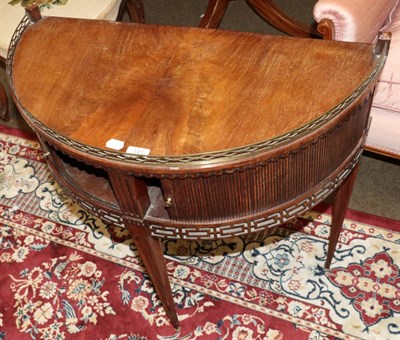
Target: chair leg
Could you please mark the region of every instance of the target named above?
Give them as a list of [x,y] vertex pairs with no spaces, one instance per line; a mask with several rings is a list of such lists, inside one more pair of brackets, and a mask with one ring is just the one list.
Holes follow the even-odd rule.
[[8,103],[8,99],[7,94],[2,84],[0,82],[0,119],[7,121],[10,119],[9,114]]
[[218,28],[227,9],[230,0],[210,0],[208,3],[206,10],[202,19],[199,25],[199,27],[204,28],[209,28],[214,29]]
[[139,23],[143,23],[145,22],[145,18],[143,2],[142,0],[122,0],[117,18],[117,21],[121,21],[125,12],[128,11],[128,14],[131,22]]
[[302,23],[298,22],[286,14],[277,6],[273,0],[247,0],[248,4],[267,22],[271,25],[280,30],[290,35],[298,37],[304,37],[313,38],[320,37],[320,34],[314,28],[307,26]]

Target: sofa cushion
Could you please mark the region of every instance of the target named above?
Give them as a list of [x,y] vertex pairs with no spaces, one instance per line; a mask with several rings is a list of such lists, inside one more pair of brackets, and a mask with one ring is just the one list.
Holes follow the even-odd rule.
[[372,121],[370,130],[366,141],[366,145],[380,152],[387,154],[396,155],[400,158],[400,4],[392,14],[389,24],[382,29],[392,33],[391,45],[388,57],[379,81],[376,88],[372,105],[371,112]]
[[377,152],[395,157],[400,158],[400,118],[399,114],[393,111],[372,107],[371,114],[372,119],[371,126],[366,139],[366,147]]
[[376,89],[373,102],[373,106],[382,109],[392,111],[400,116],[400,4],[394,13],[393,11],[390,24],[384,27],[384,30],[392,33],[392,36],[389,54]]
[[[393,33],[392,34],[390,49],[388,57],[380,78],[380,82],[385,84],[379,84],[380,88],[378,92],[382,92],[382,98],[375,98],[375,103],[385,106],[391,107],[400,111],[400,94],[398,86],[400,86],[400,5],[398,5],[395,11],[392,13],[391,22],[382,29],[382,30]],[[397,87],[397,91],[393,91],[396,89]],[[395,105],[397,101],[397,106]]]

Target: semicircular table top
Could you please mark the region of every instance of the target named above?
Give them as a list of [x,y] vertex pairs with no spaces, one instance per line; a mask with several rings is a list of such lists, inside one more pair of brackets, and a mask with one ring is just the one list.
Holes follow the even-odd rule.
[[150,156],[177,156],[211,152],[235,148],[261,142],[288,133],[320,117],[340,103],[356,89],[373,69],[373,49],[370,45],[334,42],[182,27],[112,23],[103,21],[67,19],[47,17],[28,27],[18,43],[13,60],[12,81],[17,100],[27,112],[50,129],[79,143],[104,150],[108,140],[117,139],[125,143],[120,152],[125,152],[128,146],[150,149]]

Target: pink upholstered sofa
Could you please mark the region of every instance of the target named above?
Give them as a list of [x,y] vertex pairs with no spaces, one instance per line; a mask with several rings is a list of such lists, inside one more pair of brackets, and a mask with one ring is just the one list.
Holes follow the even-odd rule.
[[393,157],[400,158],[400,0],[319,0],[314,7],[314,17],[318,24],[318,29],[327,39],[373,43],[380,31],[392,32],[391,46],[388,59],[376,89],[371,111],[372,121],[366,143],[366,149]]

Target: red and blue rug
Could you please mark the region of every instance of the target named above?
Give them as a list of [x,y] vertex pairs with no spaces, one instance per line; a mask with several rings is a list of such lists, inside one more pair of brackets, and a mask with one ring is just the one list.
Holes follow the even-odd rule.
[[38,143],[34,138],[19,131],[1,127],[0,132],[0,339],[102,339],[106,340],[167,339],[297,339],[398,339],[400,335],[400,222],[349,211],[331,269],[327,272],[323,269],[331,218],[329,209],[322,206],[279,228],[245,237],[205,242],[164,241],[165,256],[181,328],[178,332],[173,329],[158,299],[126,230],[106,224],[86,212],[67,197],[53,180],[45,163]]

